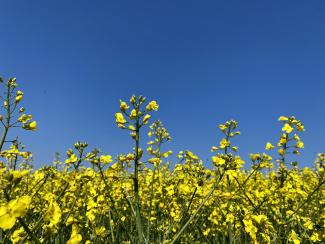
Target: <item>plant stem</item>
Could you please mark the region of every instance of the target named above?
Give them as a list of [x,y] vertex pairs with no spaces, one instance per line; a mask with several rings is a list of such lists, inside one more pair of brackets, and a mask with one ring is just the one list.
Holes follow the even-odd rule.
[[141,220],[140,206],[139,189],[138,171],[139,159],[139,150],[140,130],[140,126],[139,119],[137,116],[136,125],[136,136],[135,141],[136,139],[135,152],[134,171],[134,186],[135,202],[136,222],[136,227],[138,235],[138,241],[140,244],[144,243],[143,232]]

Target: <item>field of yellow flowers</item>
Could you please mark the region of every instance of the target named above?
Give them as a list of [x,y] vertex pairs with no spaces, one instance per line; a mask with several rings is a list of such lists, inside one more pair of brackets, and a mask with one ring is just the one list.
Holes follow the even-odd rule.
[[[318,154],[313,168],[299,168],[296,162],[289,162],[288,154],[298,154],[304,145],[299,135],[305,130],[302,122],[292,116],[278,118],[282,128],[277,141],[266,143],[265,152],[251,154],[250,168],[242,167],[245,163],[237,153],[235,138],[240,135],[237,121],[231,120],[219,125],[220,133],[220,141],[210,149],[214,168],[207,168],[200,158],[190,151],[182,151],[177,154],[179,161],[172,164],[167,159],[173,153],[167,149],[171,137],[161,121],[150,122],[151,114],[160,108],[156,101],[147,102],[145,97],[133,95],[129,102],[121,101],[119,110],[115,115],[116,125],[125,133],[129,133],[135,147],[126,155],[121,154],[113,157],[97,149],[89,150],[87,143],[78,142],[68,151],[66,159],[62,162],[56,161],[51,165],[35,170],[31,166],[31,152],[25,152],[17,140],[8,141],[7,134],[12,127],[20,127],[26,130],[37,130],[37,124],[21,105],[24,93],[17,89],[16,79],[12,78],[6,81],[0,78],[1,85],[5,88],[3,97],[3,109],[1,117],[2,133],[0,146],[0,243],[212,243],[325,243],[325,179],[324,174],[325,154]],[[148,135],[141,133],[146,126],[150,127]],[[147,143],[147,148],[140,148],[140,140]]]

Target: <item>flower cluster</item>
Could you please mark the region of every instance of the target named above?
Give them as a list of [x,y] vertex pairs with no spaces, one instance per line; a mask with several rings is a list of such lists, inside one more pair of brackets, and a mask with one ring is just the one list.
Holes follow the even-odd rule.
[[[158,110],[159,106],[154,100],[146,104],[146,97],[133,95],[128,103],[120,100],[120,111],[115,114],[115,121],[118,127],[130,132],[134,146],[131,152],[113,157],[97,148],[89,150],[86,142],[76,142],[66,153],[66,157],[62,162],[58,157],[52,165],[35,170],[26,167],[26,161],[31,161],[31,153],[23,151],[18,142],[13,142],[8,149],[3,149],[5,138],[0,146],[0,156],[3,160],[0,164],[0,243],[7,243],[153,243],[322,243],[325,238],[325,154],[318,154],[313,168],[299,168],[297,163],[288,164],[288,154],[292,153],[295,158],[304,146],[299,134],[305,130],[303,124],[293,116],[287,117],[281,116],[279,120],[282,124],[280,139],[275,145],[267,141],[265,148],[269,153],[262,152],[250,154],[251,163],[244,166],[245,162],[239,155],[239,150],[233,140],[239,135],[238,124],[234,119],[218,126],[222,134],[217,146],[212,146],[212,167],[208,166],[200,157],[190,150],[182,150],[177,155],[178,162],[170,162],[172,151],[167,149],[167,144],[172,140],[168,131],[159,120],[148,126],[148,137],[139,134],[150,121],[152,112]],[[9,98],[3,107],[10,114],[14,106],[20,103],[23,97],[23,92],[12,93],[12,89],[16,87],[15,79],[10,79],[6,84],[9,89]],[[23,123],[22,128],[34,128],[30,115],[23,114],[17,121],[13,122],[9,114],[3,128],[6,131],[17,123]],[[147,138],[147,149],[140,149],[140,138]],[[19,167],[19,158],[23,159],[25,167]]]

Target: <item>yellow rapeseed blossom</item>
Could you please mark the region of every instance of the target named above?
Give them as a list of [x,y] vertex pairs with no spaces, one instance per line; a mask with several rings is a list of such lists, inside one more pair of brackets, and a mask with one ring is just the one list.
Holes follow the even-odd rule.
[[218,156],[213,156],[212,159],[212,163],[213,161],[214,165],[219,166],[221,166],[225,164],[226,162],[224,159]]
[[25,236],[26,236],[26,232],[25,232],[23,227],[19,227],[21,228],[15,230],[11,236],[11,238],[10,238],[13,244],[20,243]]
[[74,224],[72,227],[72,230],[70,238],[67,242],[67,244],[78,244],[82,241],[82,237],[81,234],[79,234],[78,226]]
[[296,145],[294,145],[298,148],[304,148],[304,143],[301,141],[297,141]]
[[274,146],[269,142],[268,141],[265,147],[266,150],[270,150],[274,148]]
[[143,124],[147,124],[151,116],[148,114],[146,114],[143,118]]
[[261,155],[258,153],[254,153],[256,154],[250,154],[250,159],[254,162],[261,159]]
[[224,137],[220,142],[220,146],[218,146],[222,149],[223,149],[229,146],[230,144],[229,140],[228,142]]
[[152,111],[157,111],[159,107],[159,105],[155,102],[157,101],[153,101],[149,102],[150,103],[146,106],[146,110],[149,111],[154,110]]
[[115,120],[117,124],[125,124],[126,122],[126,121],[122,113],[116,113],[115,116]]
[[284,116],[280,116],[278,120],[281,121],[288,121],[288,118]]
[[300,239],[296,232],[293,230],[292,229],[288,239],[289,241],[294,243],[295,244],[300,244]]
[[223,124],[221,124],[220,123],[219,128],[221,131],[225,131],[227,128],[227,126]]
[[212,145],[211,152],[217,151],[219,149],[217,147],[213,146]]
[[35,131],[37,128],[37,122],[35,121],[32,122],[27,124],[25,124],[21,127],[26,130],[30,130]]
[[137,130],[136,129],[134,126],[130,124],[129,126],[128,124],[128,129],[133,131]]
[[11,170],[10,172],[11,176],[12,174],[13,180],[17,180],[22,178],[29,174],[30,170]]
[[50,227],[54,227],[60,222],[61,218],[61,210],[59,206],[55,200],[51,200],[49,203],[49,205],[44,217],[45,219],[46,220],[50,222]]
[[107,164],[113,162],[112,157],[111,155],[101,155],[100,158],[100,162],[104,164]]
[[148,160],[148,162],[154,164],[155,166],[159,166],[162,161],[160,158],[152,158]]
[[100,237],[104,237],[105,235],[106,228],[103,226],[99,227],[98,226],[95,230],[96,235]]
[[297,130],[300,131],[305,131],[304,125],[303,125],[299,123],[300,124],[295,125],[297,126]]
[[199,160],[199,157],[192,152],[190,151],[188,151],[186,152],[189,157],[194,160]]
[[71,154],[70,157],[65,160],[65,163],[68,164],[74,163],[77,162],[78,159],[76,155],[75,154]]
[[314,232],[310,238],[310,240],[314,242],[318,242],[321,241],[320,236],[317,232]]
[[278,149],[278,153],[282,156],[285,155],[285,150],[283,148],[279,148],[281,149]]
[[18,103],[22,100],[23,96],[23,92],[21,91],[17,91],[15,99],[15,102]]
[[22,114],[18,119],[17,121],[23,123],[24,124],[31,120],[32,119],[32,115],[30,115]]
[[132,95],[130,99],[130,103],[133,104],[135,104],[136,100],[136,99],[135,95]]
[[126,102],[125,102],[121,100],[120,101],[120,110],[123,112],[125,112],[129,107]]
[[250,237],[253,241],[254,242],[256,242],[256,234],[258,230],[253,224],[252,220],[250,219],[244,219],[243,222],[244,222],[245,230],[249,235]]
[[284,131],[289,134],[290,133],[292,132],[293,128],[287,123],[283,126],[282,131]]
[[130,114],[130,119],[136,119],[138,117],[138,113],[136,109],[132,109],[131,113]]
[[0,228],[5,229],[3,230],[10,229],[15,225],[15,223],[17,218],[25,215],[30,205],[31,201],[31,197],[27,196],[22,196],[22,197],[12,200],[8,203],[4,204],[0,207]]

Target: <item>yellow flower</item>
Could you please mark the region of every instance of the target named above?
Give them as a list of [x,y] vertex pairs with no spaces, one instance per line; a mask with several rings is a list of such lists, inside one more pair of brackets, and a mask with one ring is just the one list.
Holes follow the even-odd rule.
[[69,216],[66,222],[66,226],[68,226],[78,221],[72,216]]
[[280,116],[278,120],[281,121],[287,121],[288,119],[288,118],[284,116]]
[[258,153],[254,154],[250,154],[250,157],[253,162],[257,161],[255,160],[260,160],[261,159],[261,155]]
[[207,229],[203,232],[204,237],[205,236],[208,236],[209,232],[210,234],[211,229],[209,228]]
[[296,148],[304,148],[304,143],[301,141],[297,141],[296,146]]
[[306,229],[312,230],[314,227],[314,225],[312,221],[311,221],[308,217],[303,225]]
[[166,187],[167,194],[170,196],[172,196],[173,195],[175,191],[174,190],[174,185],[170,185]]
[[25,215],[30,205],[31,201],[31,197],[27,196],[23,196],[19,198],[12,200],[8,203],[0,207],[0,228],[1,228],[5,230],[7,229],[11,229],[15,224],[17,218]]
[[37,128],[37,123],[38,122],[34,121],[28,124],[24,124],[22,128],[27,129],[25,130],[30,130],[35,131]]
[[213,156],[212,158],[212,162],[217,166],[224,165],[226,162],[224,159],[218,156]]
[[220,123],[219,128],[221,131],[225,131],[227,128],[227,126],[223,124],[221,124]]
[[285,150],[282,148],[281,147],[278,151],[278,152],[281,156],[285,155]]
[[290,133],[292,132],[293,128],[287,123],[283,126],[282,131],[284,131],[289,134]]
[[211,152],[217,151],[219,149],[217,147],[213,146],[212,145]]
[[28,173],[31,171],[29,170],[13,170],[15,171],[10,171],[10,173],[13,177],[14,181],[16,179],[20,179],[25,176],[29,174]]
[[229,140],[228,142],[224,137],[220,142],[220,148],[223,149],[229,146],[230,144]]
[[274,148],[274,146],[269,142],[267,142],[265,149],[268,150],[270,150]]
[[100,158],[100,162],[104,164],[110,163],[113,162],[112,157],[111,155],[101,155]]
[[146,106],[146,110],[151,111],[151,110],[156,111],[158,110],[159,106],[156,102],[157,101],[153,101],[149,102],[150,103]]
[[72,154],[72,156],[71,154],[69,158],[65,160],[65,163],[68,164],[75,163],[78,159],[75,154]]
[[187,155],[192,159],[195,160],[199,160],[199,157],[194,154],[193,152],[189,151],[187,151]]
[[116,113],[115,116],[115,120],[117,124],[125,124],[126,122],[126,121],[122,113]]
[[297,126],[297,130],[300,131],[305,131],[304,125],[303,125],[299,123],[300,124],[295,125]]
[[72,230],[70,238],[67,242],[67,244],[79,244],[81,242],[82,238],[82,237],[78,232],[78,228],[76,224],[75,223],[72,227]]
[[32,130],[36,130],[37,124],[37,122],[35,121],[31,122],[29,125],[29,129]]
[[148,160],[148,162],[154,164],[155,166],[159,166],[162,161],[160,158],[152,158]]
[[287,137],[285,133],[284,132],[281,136],[280,140],[279,141],[278,146],[279,146],[283,145],[287,143]]
[[135,119],[137,116],[137,111],[134,109],[133,109],[130,114],[130,119]]
[[134,126],[130,124],[128,127],[128,129],[133,131],[136,130]]
[[123,112],[125,112],[129,107],[126,102],[125,102],[121,100],[120,101],[120,110]]
[[136,99],[135,95],[131,95],[133,96],[130,98],[130,103],[135,104],[136,100]]
[[125,129],[126,128],[124,124],[122,124],[118,123],[117,126],[122,129]]
[[296,232],[293,230],[292,230],[289,236],[288,240],[294,243],[295,244],[300,244],[300,239]]
[[13,215],[18,218],[25,215],[30,205],[32,200],[30,196],[23,196],[19,198],[11,201],[9,202],[9,206],[12,210]]
[[16,217],[12,215],[11,210],[11,209],[6,206],[2,206],[1,208],[0,206],[0,228],[4,229],[2,230],[10,229],[14,226],[16,221]]
[[310,240],[314,242],[321,241],[320,237],[319,239],[319,234],[316,232],[314,232],[310,238]]
[[147,124],[151,116],[148,114],[146,114],[143,119],[143,124]]
[[32,119],[32,115],[29,115],[23,114],[18,118],[18,122],[20,122],[24,124],[28,122],[28,121]]
[[301,140],[300,139],[300,137],[296,134],[294,134],[293,139],[297,141]]
[[18,228],[20,229],[15,230],[11,236],[11,238],[10,238],[13,244],[20,243],[21,240],[25,237],[26,233],[27,232],[25,232],[23,227]]
[[267,216],[263,215],[253,215],[252,217],[258,224],[262,224],[260,223],[267,221]]
[[49,221],[52,226],[56,226],[60,221],[61,217],[61,210],[59,206],[56,201],[52,200],[51,200],[49,204],[49,206],[45,214],[45,215],[44,219],[48,221]]
[[103,226],[99,227],[96,227],[95,230],[96,235],[100,237],[104,237],[105,235],[106,228]]
[[23,96],[23,92],[21,91],[17,91],[15,99],[15,102],[18,103],[22,100]]
[[170,150],[161,154],[162,157],[166,158],[172,154],[172,151]]
[[258,229],[254,226],[252,220],[248,220],[244,219],[243,221],[244,223],[246,232],[249,234],[253,241],[256,241],[256,234]]

